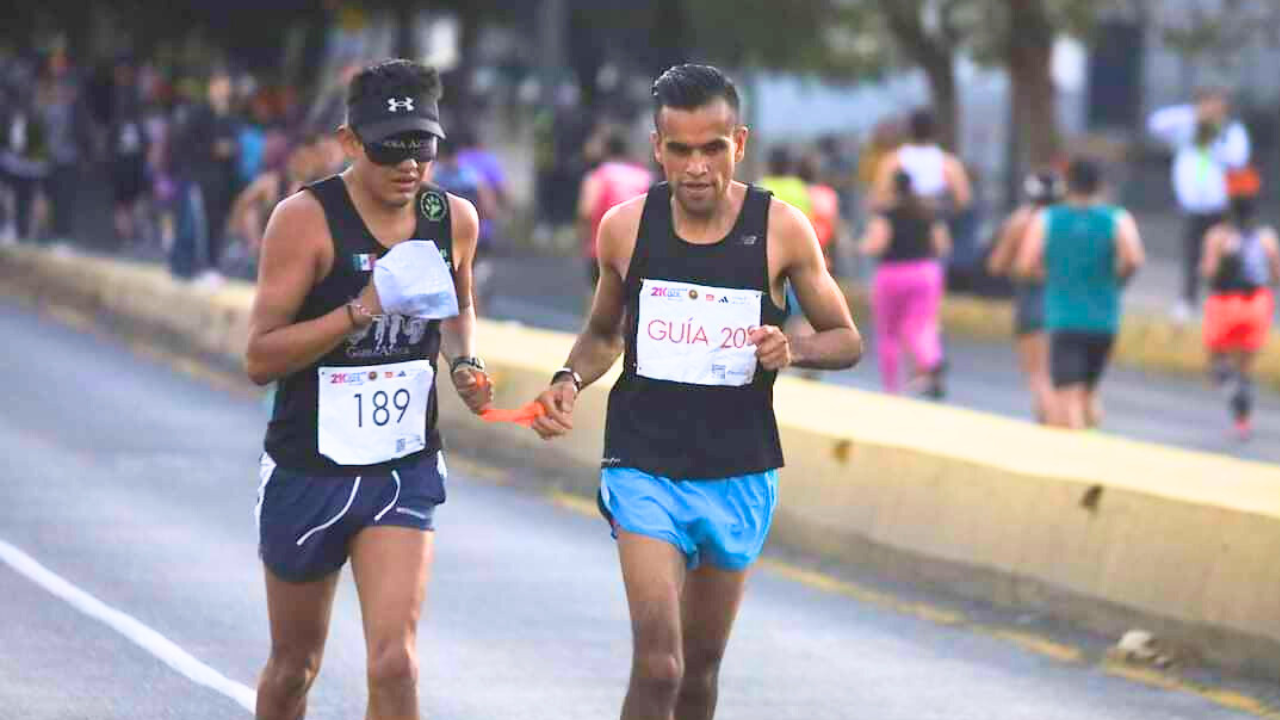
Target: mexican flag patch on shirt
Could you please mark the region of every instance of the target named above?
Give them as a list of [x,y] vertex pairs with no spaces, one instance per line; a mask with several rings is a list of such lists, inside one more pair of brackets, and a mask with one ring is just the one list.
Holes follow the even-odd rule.
[[354,269],[357,271],[372,271],[376,260],[376,254],[353,254],[352,257]]

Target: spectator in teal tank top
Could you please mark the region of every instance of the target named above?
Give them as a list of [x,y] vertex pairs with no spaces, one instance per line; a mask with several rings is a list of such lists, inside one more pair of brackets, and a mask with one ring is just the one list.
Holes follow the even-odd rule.
[[1055,397],[1048,423],[1060,427],[1077,428],[1096,427],[1103,416],[1096,389],[1106,366],[1120,325],[1122,287],[1144,263],[1144,252],[1136,223],[1128,210],[1105,203],[1102,198],[1102,177],[1099,165],[1088,159],[1075,159],[1068,168],[1066,201],[1042,210],[1032,222],[1018,258],[1017,272],[1026,279],[1044,280],[1045,327],[1050,337],[1050,371]]

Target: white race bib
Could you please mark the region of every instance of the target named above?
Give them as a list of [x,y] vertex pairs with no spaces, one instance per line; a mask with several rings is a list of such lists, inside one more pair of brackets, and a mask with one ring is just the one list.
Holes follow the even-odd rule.
[[762,292],[755,290],[732,289],[650,279],[643,279],[639,301],[639,320],[636,344],[637,374],[647,378],[699,385],[740,386],[752,382],[757,367],[756,348],[748,342],[749,332],[760,324]]
[[434,380],[434,372],[428,360],[413,360],[399,363],[358,367],[322,367],[318,369],[318,452],[341,465],[369,465],[396,459],[420,450],[426,446],[425,429],[428,396]]

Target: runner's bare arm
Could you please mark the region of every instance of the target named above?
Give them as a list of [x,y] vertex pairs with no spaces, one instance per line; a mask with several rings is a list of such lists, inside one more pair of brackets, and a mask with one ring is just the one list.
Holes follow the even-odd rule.
[[879,257],[887,248],[891,239],[891,225],[883,216],[874,215],[868,224],[864,238],[861,240],[859,248],[863,254],[874,257]]
[[972,189],[968,174],[963,164],[955,156],[947,154],[943,167],[944,177],[948,186],[951,190],[956,209],[965,210],[972,202]]
[[[769,214],[769,252],[781,260],[782,276],[790,280],[805,316],[815,331],[814,334],[786,338],[790,352],[790,364],[813,369],[841,369],[851,367],[858,362],[862,353],[862,339],[853,321],[845,296],[828,271],[812,225],[800,210],[774,199]],[[756,331],[751,342],[757,345],[762,364],[771,369],[766,361],[767,351]]]
[[952,239],[947,225],[944,222],[938,221],[933,224],[931,231],[931,245],[936,257],[942,259],[950,255],[952,248]]
[[268,183],[275,183],[274,172],[268,172],[259,176],[237,195],[230,211],[227,223],[231,230],[239,235],[253,248],[259,247],[261,243],[260,207],[266,202]]
[[1045,213],[1041,211],[1034,214],[1027,227],[1014,265],[1014,272],[1019,278],[1031,280],[1043,280],[1045,273],[1043,262],[1043,253],[1046,225]]
[[[262,385],[307,367],[338,345],[354,328],[351,315],[346,307],[340,307],[316,319],[300,322],[294,321],[307,294],[326,272],[332,261],[328,228],[320,205],[310,193],[300,193],[279,204],[270,217],[264,237],[255,298],[251,313],[249,336],[245,359],[247,375],[255,382]],[[372,313],[381,312],[371,282],[360,295],[361,303]]]
[[[454,279],[460,314],[441,322],[442,351],[447,362],[456,358],[474,356],[474,333],[476,320],[472,297],[472,267],[476,250],[479,226],[477,210],[468,200],[448,194],[453,242]],[[467,366],[460,366],[457,373],[451,373],[452,381],[459,395],[471,411],[478,414],[484,411],[492,402],[492,385],[485,374]]]
[[1280,241],[1274,228],[1267,227],[1262,232],[1262,241],[1268,257],[1269,276],[1269,280],[1272,285],[1280,282]]
[[635,245],[644,198],[643,196],[609,210],[601,222],[599,232],[599,255],[600,277],[588,319],[565,364],[580,374],[584,387],[599,379],[614,363],[622,352],[624,345],[622,322],[625,308],[624,275]]
[[869,205],[874,209],[887,207],[893,204],[894,192],[893,176],[901,166],[897,152],[893,152],[881,159],[877,166]]
[[1210,280],[1217,274],[1220,262],[1220,253],[1223,240],[1224,230],[1220,224],[1205,234],[1200,265],[1198,271],[1202,278]]
[[1117,275],[1123,280],[1128,280],[1140,269],[1145,262],[1145,255],[1137,224],[1132,215],[1126,211],[1121,211],[1117,221],[1117,231],[1116,235],[1117,249]]
[[[645,198],[644,194],[613,208],[607,212],[601,222],[598,236],[600,276],[590,314],[564,365],[578,374],[584,387],[599,379],[613,364],[624,350],[623,322],[625,310],[625,273],[634,250]],[[566,379],[552,384],[536,398],[546,412],[534,420],[531,426],[545,441],[568,433],[572,428],[571,416],[578,391],[573,382]]]
[[595,174],[590,174],[583,180],[579,194],[575,221],[579,240],[584,244],[594,243],[597,239],[589,237],[591,230],[591,214],[598,200],[600,190],[599,183]]
[[1033,216],[1033,211],[1025,206],[1015,211],[1006,221],[1002,227],[995,245],[987,259],[986,268],[989,274],[996,276],[1003,276],[1010,273],[1019,248],[1020,243],[1028,228],[1029,223]]
[[473,355],[473,342],[475,318],[472,296],[472,267],[477,243],[479,223],[477,210],[468,200],[449,194],[450,212],[453,242],[454,277],[460,315],[441,321],[442,350],[446,360]]

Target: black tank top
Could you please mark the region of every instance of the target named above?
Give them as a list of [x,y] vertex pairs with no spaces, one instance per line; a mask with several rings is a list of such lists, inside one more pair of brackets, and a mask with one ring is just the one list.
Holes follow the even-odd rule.
[[[646,325],[646,348],[665,348],[664,343],[706,343],[707,347],[735,346],[750,354],[754,350],[745,344],[746,329],[721,328],[698,320],[712,316],[700,304],[744,302],[758,290],[760,313],[746,323],[782,327],[786,313],[772,302],[767,255],[767,229],[771,193],[750,185],[733,229],[719,242],[708,245],[686,243],[674,233],[669,185],[662,182],[649,190],[625,284],[626,308],[624,371],[609,395],[603,467],[628,467],[675,480],[717,479],[766,471],[783,466],[783,455],[771,399],[776,374],[749,363],[755,375],[745,384],[716,383],[734,375],[735,369],[710,361],[702,380],[686,382],[652,378],[652,371],[638,372],[638,345],[642,319]],[[653,319],[655,310],[665,314],[670,320]],[[661,303],[643,308],[642,300]],[[691,292],[685,283],[703,288]]]
[[1211,282],[1211,289],[1214,294],[1251,293],[1268,283],[1270,273],[1266,251],[1257,228],[1240,232],[1239,243],[1233,251],[1223,252],[1220,258],[1218,270]]
[[910,213],[899,207],[886,212],[885,217],[891,226],[891,239],[888,247],[880,259],[884,262],[895,262],[914,261],[934,257],[932,237],[933,220]]
[[[387,469],[442,448],[437,422],[436,386],[431,384],[426,407],[425,448],[390,462],[362,466],[340,465],[318,452],[319,368],[384,365],[412,360],[428,360],[434,370],[440,347],[439,321],[384,314],[364,330],[353,333],[314,364],[279,380],[264,444],[266,451],[280,467],[330,474],[355,474]],[[333,241],[334,260],[329,274],[310,290],[293,322],[305,322],[325,315],[356,297],[368,282],[375,262],[389,250],[377,241],[360,216],[341,177],[335,175],[304,187],[321,203]],[[414,204],[418,223],[412,239],[433,240],[441,250],[447,265],[453,270],[451,218],[446,193],[432,185],[420,190]]]

